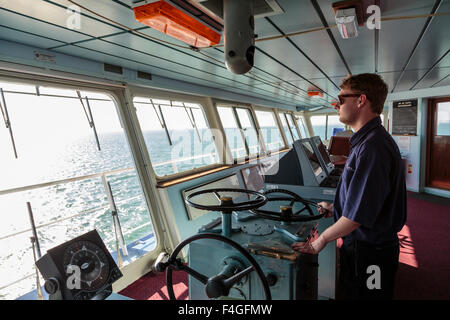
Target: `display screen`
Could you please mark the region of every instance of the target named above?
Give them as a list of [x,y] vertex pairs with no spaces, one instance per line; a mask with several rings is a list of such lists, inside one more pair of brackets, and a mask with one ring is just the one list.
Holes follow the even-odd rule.
[[320,175],[322,173],[322,169],[319,161],[310,142],[311,141],[304,141],[301,143],[304,151],[307,157],[308,158],[312,168],[315,175],[316,176]]
[[331,160],[325,146],[322,142],[320,138],[321,137],[318,137],[314,139],[314,141],[325,163],[325,165],[329,165],[331,162]]
[[246,189],[255,191],[259,191],[263,189],[264,187],[264,179],[259,165],[255,166],[243,169],[241,171],[246,187]]

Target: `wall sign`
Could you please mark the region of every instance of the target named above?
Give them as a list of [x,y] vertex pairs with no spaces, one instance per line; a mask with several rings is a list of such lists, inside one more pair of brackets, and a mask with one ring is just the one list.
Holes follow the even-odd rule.
[[394,101],[393,105],[392,134],[395,135],[417,135],[417,104],[418,100],[417,99],[413,100]]

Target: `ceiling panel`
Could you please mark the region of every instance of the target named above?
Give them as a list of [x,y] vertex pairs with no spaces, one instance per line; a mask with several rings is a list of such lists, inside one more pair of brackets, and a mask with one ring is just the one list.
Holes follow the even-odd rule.
[[[401,79],[397,84],[396,88],[395,86],[395,91],[408,91],[417,81],[419,79],[425,75],[428,70],[424,69],[419,69],[415,70],[407,70],[403,72]],[[390,88],[392,88],[391,85]]]
[[383,72],[379,73],[379,74],[386,83],[387,83],[389,91],[390,92],[394,86],[396,81],[399,76],[401,72],[399,71],[395,71],[397,72]]
[[[42,17],[37,20],[31,16],[27,17],[14,11],[4,8],[3,3],[0,9],[0,23],[1,25],[20,30],[29,33],[33,33],[64,42],[74,42],[89,39],[89,37],[78,32],[66,29],[47,23],[47,17]],[[2,34],[2,36],[7,36],[8,32]]]
[[[206,86],[211,86],[217,88],[221,88],[237,92],[244,93],[251,89],[248,86],[242,85],[240,87],[236,86],[233,82],[220,79],[216,77],[212,80],[202,74],[193,72],[189,69],[187,74],[178,68],[173,68],[173,70],[162,70],[160,65],[156,67],[133,59],[128,54],[126,58],[118,56],[113,56],[107,53],[102,54],[97,52],[94,52],[85,48],[72,46],[73,47],[64,47],[56,50],[56,51],[71,55],[82,56],[93,59],[93,58],[101,56],[104,62],[119,65],[124,65],[124,59],[126,59],[126,66],[133,69],[152,73],[157,75],[191,83],[197,83]],[[258,88],[256,91],[258,92],[258,97],[269,99],[274,99],[273,95],[267,92],[263,89]],[[296,101],[290,101],[286,99],[282,99],[289,103],[293,103]]]
[[[290,33],[318,27],[320,23],[317,16],[314,14],[314,9],[310,2],[305,0],[298,1],[286,0],[277,0],[277,2],[285,12],[282,14],[268,17],[286,33]],[[255,32],[259,38],[276,35],[279,34],[270,25],[264,24],[260,24],[258,20],[264,20],[264,18],[255,20]]]
[[[337,28],[333,27],[330,30],[349,67],[352,74],[357,74],[365,72],[374,72],[375,70],[374,38],[375,32],[365,27],[358,28],[358,37],[347,39],[342,38]],[[334,26],[336,23],[333,9],[332,8],[332,4],[336,0],[322,0],[317,2],[329,26]]]
[[[67,0],[0,0],[0,38],[82,57],[102,62],[117,64],[130,69],[137,69],[170,78],[258,96],[312,106],[329,103],[339,92],[338,86],[347,73],[346,62],[353,74],[375,71],[375,32],[365,27],[358,28],[359,36],[353,39],[342,39],[336,27],[330,30],[345,60],[345,64],[327,32],[323,30],[294,36],[289,39],[280,39],[256,42],[255,67],[247,75],[236,75],[225,69],[223,47],[205,49],[199,52],[186,49],[186,45],[136,21],[131,6],[131,0],[75,0],[82,8],[81,30],[70,30],[65,26],[70,13],[65,9],[73,4]],[[450,57],[445,56],[433,70],[427,72],[450,47],[448,32],[450,25],[450,16],[435,17],[395,90],[407,90],[426,74],[416,87],[421,88],[430,86],[443,79],[448,71],[445,67],[450,67]],[[392,89],[425,23],[425,17],[407,20],[383,22],[379,35],[379,54],[378,69]],[[255,26],[259,39],[271,36],[323,27],[312,0],[277,0],[285,14],[256,19]],[[395,17],[429,13],[437,0],[381,0],[382,17]],[[316,0],[329,26],[335,26],[335,21],[332,3],[338,0]],[[306,91],[314,85],[327,92],[322,99],[312,100],[306,96]],[[137,29],[148,36],[167,41],[171,44],[151,40],[142,35],[129,33],[128,28]],[[438,12],[450,12],[450,0],[444,0]],[[119,28],[113,20],[125,26]],[[449,80],[443,80],[438,85],[445,84]]]
[[450,86],[450,74],[448,74],[447,77],[443,78],[440,82],[434,84],[433,87],[446,86]]
[[31,34],[27,32],[24,32],[9,28],[10,27],[4,27],[0,26],[0,32],[2,39],[29,45],[37,47],[42,47],[44,48],[63,44],[63,42],[57,41],[52,40],[41,37],[37,37],[35,34]]
[[[419,36],[422,29],[426,22],[426,18],[420,18],[422,19],[417,19],[394,21],[386,21],[381,23],[379,46],[379,71],[383,72],[390,71],[401,71],[405,64]],[[410,13],[414,15],[425,14],[430,14],[431,7],[421,8]]]
[[[450,16],[438,16],[433,18],[425,35],[415,52],[407,69],[414,69],[429,68],[445,54],[450,48],[450,37],[449,33],[450,27]],[[437,13],[450,12],[450,1],[447,0],[442,3],[437,12]],[[439,66],[447,67],[450,66],[450,61],[448,58],[445,62],[441,62]]]
[[[270,68],[264,67],[262,68],[284,79],[290,80],[302,80],[317,76],[318,73],[317,68],[296,50],[289,49],[285,48],[284,44],[286,40],[284,39],[279,39],[277,40],[273,40],[268,43],[258,44],[264,51],[269,52],[273,58],[283,63],[287,68],[280,64],[280,65],[273,61],[269,61],[269,64],[263,63],[269,59],[265,55],[256,54],[255,59],[255,65],[262,66],[267,66]],[[304,82],[306,83],[299,88],[306,90],[317,87],[327,92],[326,90],[313,81],[309,81],[312,83]],[[276,73],[277,68],[283,68],[290,72],[280,75]],[[333,94],[333,92],[329,92],[329,94]]]
[[443,84],[441,83],[437,83],[439,82],[445,78],[450,72],[450,67],[445,67],[441,68],[435,68],[428,73],[425,78],[420,81],[414,88],[415,89],[420,89],[432,87],[434,85],[439,86]]
[[[68,22],[73,14],[71,11],[67,12],[67,6],[61,6],[56,2],[48,0],[13,0],[15,1],[8,0],[6,1],[2,1],[2,8],[9,10],[14,11],[22,15],[38,19],[44,20],[48,22],[65,28],[70,30],[67,26]],[[105,34],[117,32],[118,28],[98,21],[94,19],[88,18],[86,16],[80,20],[80,29],[77,29],[76,31],[94,36],[100,36]]]
[[[119,47],[109,43],[105,47],[106,52],[113,53],[120,56],[126,54],[126,50],[130,51],[132,55],[137,55],[139,60],[153,65],[159,67],[165,66],[167,68],[192,68],[194,72],[199,71],[212,80],[211,76],[215,75],[218,78],[223,78],[233,82],[231,83],[239,88],[252,89],[258,85],[262,86],[267,82],[265,74],[264,76],[254,69],[248,74],[244,75],[236,75],[228,71],[223,63],[219,63],[223,60],[223,53],[216,50],[210,49],[206,54],[214,58],[212,59],[191,51],[186,52],[191,56],[188,57],[183,51],[176,48],[172,50],[152,42],[127,35],[120,35],[108,38],[108,42],[113,42],[120,45]],[[94,49],[97,47],[97,43],[90,42],[82,45]],[[160,55],[161,50],[168,52],[164,55]],[[267,93],[273,93],[273,87]],[[174,61],[169,63],[167,60]],[[126,49],[130,48],[135,50]]]
[[[123,0],[120,2],[126,4],[122,5],[118,2],[111,0],[74,0],[74,2],[80,5],[82,12],[94,18],[102,20],[103,19],[88,11],[89,10],[96,12],[107,18],[115,21],[130,28],[138,28],[144,26],[134,19],[134,13],[132,9],[125,6],[127,3]],[[52,3],[61,5],[67,7],[73,5],[73,4],[66,0],[36,0],[39,1],[48,1]]]
[[[293,37],[292,39],[320,68],[327,76],[331,78],[343,74],[347,74],[347,70],[331,41],[325,31],[316,32]],[[319,77],[324,75],[319,71],[315,74]],[[326,53],[328,54],[317,54],[317,52]],[[337,82],[336,85],[340,85]]]

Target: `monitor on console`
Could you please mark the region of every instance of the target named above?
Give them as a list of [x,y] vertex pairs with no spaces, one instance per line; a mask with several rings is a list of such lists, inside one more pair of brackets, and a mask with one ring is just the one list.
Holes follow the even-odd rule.
[[246,189],[254,191],[260,191],[264,189],[264,179],[262,170],[260,166],[256,165],[249,167],[240,170],[245,184]]
[[302,139],[300,142],[306,156],[311,166],[315,176],[319,176],[322,172],[323,171],[318,158],[314,151],[314,150],[311,143],[308,139]]
[[309,139],[302,139],[293,142],[293,148],[280,157],[276,171],[269,175],[264,175],[264,181],[266,184],[293,185],[311,187],[319,187],[322,182],[326,179],[327,175],[325,171],[322,168]]
[[297,152],[300,163],[302,168],[304,183],[305,186],[320,186],[322,182],[326,179],[327,173],[322,169],[319,158],[315,152],[312,144],[309,138],[305,138],[294,142],[294,147]]
[[329,174],[333,171],[334,167],[334,166],[326,148],[321,139],[319,136],[315,136],[311,138],[311,140],[315,149],[315,151],[321,163],[323,169]]

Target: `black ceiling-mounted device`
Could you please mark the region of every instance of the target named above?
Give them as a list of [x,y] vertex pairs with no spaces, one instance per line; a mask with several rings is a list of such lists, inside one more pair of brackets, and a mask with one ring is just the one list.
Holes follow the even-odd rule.
[[108,297],[112,291],[112,284],[122,276],[122,274],[105,245],[97,231],[93,230],[47,251],[45,255],[36,262],[36,265],[45,280],[44,290],[49,294],[49,300],[102,300]]

